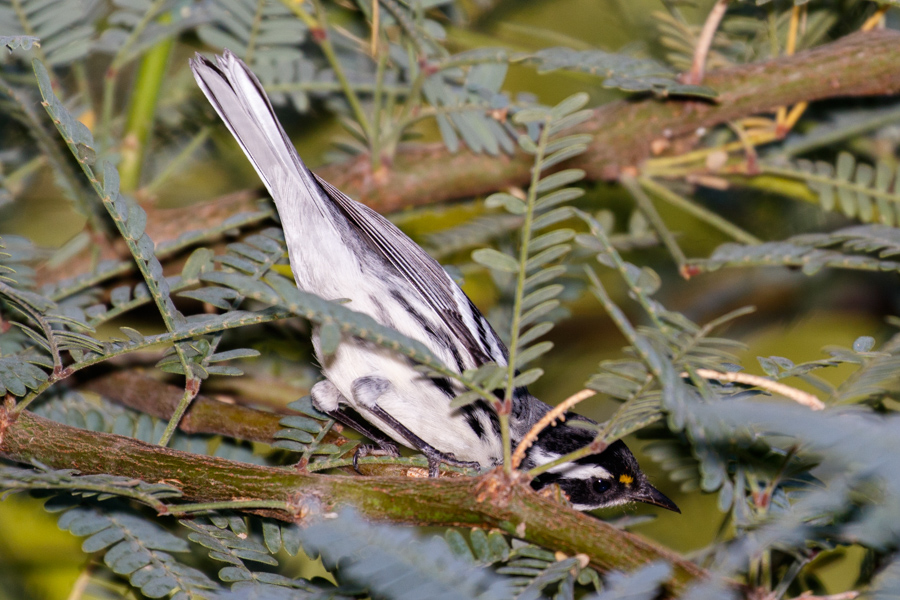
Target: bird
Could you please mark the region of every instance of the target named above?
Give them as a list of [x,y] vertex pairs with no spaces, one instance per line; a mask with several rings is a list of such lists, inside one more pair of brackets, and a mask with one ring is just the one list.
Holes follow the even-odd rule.
[[[508,350],[488,321],[437,261],[383,216],[350,198],[306,167],[281,125],[259,80],[243,61],[227,49],[213,61],[198,53],[189,63],[199,87],[241,147],[274,200],[282,225],[291,269],[298,288],[325,298],[346,300],[348,307],[426,345],[437,358],[460,373],[491,362],[507,365]],[[311,341],[325,379],[312,386],[310,394],[315,407],[372,439],[380,452],[397,456],[397,442],[427,456],[430,475],[437,476],[440,463],[488,468],[501,464],[503,453],[499,420],[494,410],[484,401],[453,409],[450,402],[464,389],[452,379],[422,373],[407,357],[346,335],[333,353],[325,354],[315,328]],[[638,501],[679,512],[677,505],[651,485],[629,448],[618,440],[600,453],[551,467],[531,481],[536,490],[556,483],[577,510],[590,510]],[[571,425],[572,421],[594,422],[576,414],[567,421],[543,430],[527,453],[520,467],[528,469],[546,464],[590,443],[594,436],[586,429]],[[551,408],[521,387],[514,390],[509,435],[515,444]]]

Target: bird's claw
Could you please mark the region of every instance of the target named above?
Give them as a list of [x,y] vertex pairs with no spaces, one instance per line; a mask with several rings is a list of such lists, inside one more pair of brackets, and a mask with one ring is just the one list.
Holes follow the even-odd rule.
[[358,463],[359,459],[368,456],[386,456],[394,458],[399,458],[400,454],[396,445],[387,442],[383,442],[379,444],[362,444],[358,446],[353,456],[352,462],[354,470],[361,474]]

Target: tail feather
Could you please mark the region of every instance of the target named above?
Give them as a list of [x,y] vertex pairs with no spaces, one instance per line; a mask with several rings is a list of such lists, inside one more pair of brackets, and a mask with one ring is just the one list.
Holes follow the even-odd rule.
[[321,198],[322,193],[312,174],[300,158],[276,117],[271,104],[260,82],[247,66],[226,49],[224,55],[216,57],[217,64],[199,55],[190,61],[192,71],[199,86],[242,148],[277,204],[287,198],[296,198],[298,183],[314,200]]

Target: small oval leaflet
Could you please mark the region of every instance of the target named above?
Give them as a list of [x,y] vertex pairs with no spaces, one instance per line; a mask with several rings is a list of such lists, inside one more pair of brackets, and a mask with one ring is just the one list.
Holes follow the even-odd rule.
[[490,248],[484,248],[473,251],[471,256],[474,261],[486,267],[509,273],[515,273],[518,269],[518,262],[512,257],[497,250]]
[[322,324],[318,331],[319,339],[320,349],[323,354],[330,356],[336,351],[341,339],[341,329],[336,323],[330,322]]
[[862,336],[853,341],[853,350],[860,353],[867,352],[871,351],[875,344],[875,339],[870,336]]

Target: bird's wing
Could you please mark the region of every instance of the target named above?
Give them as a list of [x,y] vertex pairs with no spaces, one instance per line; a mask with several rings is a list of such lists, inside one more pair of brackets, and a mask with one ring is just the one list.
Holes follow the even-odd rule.
[[379,250],[384,257],[402,277],[414,286],[424,300],[453,332],[472,357],[475,365],[490,361],[506,364],[507,350],[497,334],[471,301],[449,276],[439,263],[383,216],[364,205],[351,199],[331,184],[315,176],[325,192],[341,210],[348,220],[371,245]]

